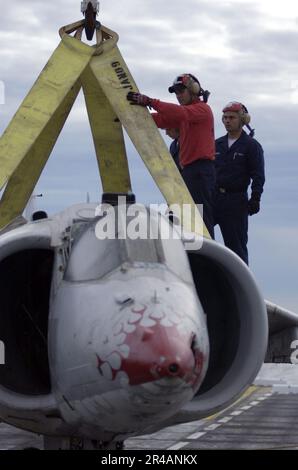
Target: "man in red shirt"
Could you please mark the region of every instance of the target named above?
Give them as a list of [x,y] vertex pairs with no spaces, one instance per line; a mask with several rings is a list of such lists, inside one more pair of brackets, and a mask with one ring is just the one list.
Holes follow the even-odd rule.
[[164,102],[139,93],[129,92],[126,98],[133,104],[152,107],[156,112],[151,115],[157,126],[162,129],[173,128],[179,129],[179,158],[182,176],[196,204],[203,204],[203,219],[210,234],[214,239],[213,206],[213,198],[215,190],[215,170],[214,165],[215,153],[214,130],[214,121],[211,109],[207,103],[209,92],[203,90],[197,78],[190,74],[182,74],[177,77],[169,88],[169,93],[175,93],[180,105]]

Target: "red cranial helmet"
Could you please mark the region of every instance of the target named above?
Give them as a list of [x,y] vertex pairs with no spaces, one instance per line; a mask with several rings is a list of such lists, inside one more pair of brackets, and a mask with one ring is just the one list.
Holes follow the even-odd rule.
[[230,112],[234,112],[238,113],[241,119],[241,122],[244,127],[244,125],[249,129],[250,133],[250,136],[253,137],[254,135],[254,129],[252,129],[249,125],[251,118],[246,107],[241,103],[236,101],[232,101],[227,104],[223,109],[223,113]]
[[251,119],[247,109],[242,103],[236,101],[232,101],[227,104],[223,109],[223,113],[228,112],[235,112],[239,113],[243,125],[248,125]]

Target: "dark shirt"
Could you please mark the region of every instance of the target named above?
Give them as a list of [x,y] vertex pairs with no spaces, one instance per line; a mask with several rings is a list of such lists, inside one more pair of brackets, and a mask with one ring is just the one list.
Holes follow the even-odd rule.
[[264,159],[263,149],[257,141],[243,131],[238,140],[237,139],[229,149],[228,144],[228,134],[216,140],[216,159],[215,163],[216,169],[217,187],[222,188],[232,192],[246,192],[251,182],[251,188],[252,192],[261,196],[265,182]]
[[170,152],[176,165],[179,170],[180,172],[181,170],[181,169],[179,161],[179,143],[178,139],[174,139],[170,146]]

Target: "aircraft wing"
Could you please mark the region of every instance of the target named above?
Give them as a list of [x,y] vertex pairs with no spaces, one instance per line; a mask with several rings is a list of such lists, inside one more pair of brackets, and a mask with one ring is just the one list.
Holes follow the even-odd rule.
[[275,335],[273,334],[279,333],[288,328],[298,327],[298,314],[286,309],[271,302],[266,300],[266,305],[268,317],[269,327],[269,331],[270,335]]
[[294,341],[298,339],[298,315],[295,313],[268,301],[266,301],[266,306],[268,318],[269,330],[269,336],[267,352],[265,362],[284,362],[288,363],[292,361],[291,358],[293,351],[296,347]]

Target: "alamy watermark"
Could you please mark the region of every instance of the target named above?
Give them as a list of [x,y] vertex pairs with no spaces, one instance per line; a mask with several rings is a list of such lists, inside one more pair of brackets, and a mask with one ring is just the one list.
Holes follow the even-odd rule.
[[182,239],[186,250],[197,250],[202,247],[203,239],[203,220],[200,215],[203,209],[201,205],[197,205],[197,211],[195,206],[188,204],[181,205],[175,204],[169,206],[165,204],[152,204],[148,207],[141,204],[136,204],[126,205],[126,198],[121,196],[118,199],[118,205],[114,206],[105,203],[98,206],[96,209],[95,215],[100,217],[95,229],[96,237],[101,240],[108,239],[124,239],[135,240],[139,239],[143,240],[150,239],[175,240]]
[[0,105],[5,104],[5,86],[4,82],[0,80]]
[[3,342],[1,340],[0,343],[0,365],[4,365],[5,363],[5,346]]
[[295,349],[294,350],[291,355],[290,358],[292,364],[298,364],[298,340],[293,340],[290,346],[291,349]]

